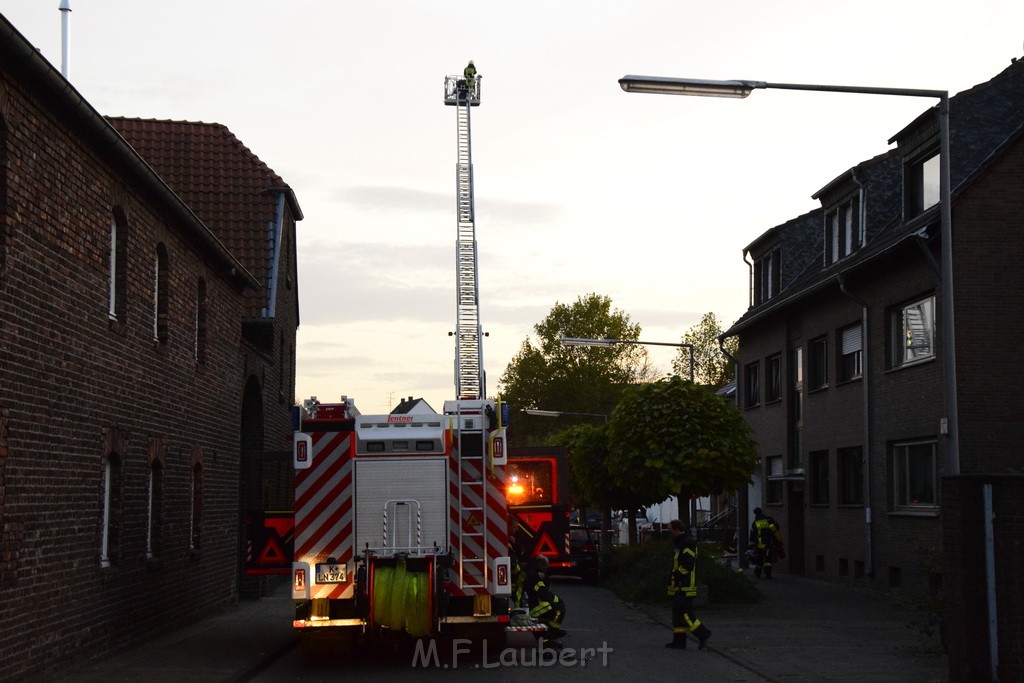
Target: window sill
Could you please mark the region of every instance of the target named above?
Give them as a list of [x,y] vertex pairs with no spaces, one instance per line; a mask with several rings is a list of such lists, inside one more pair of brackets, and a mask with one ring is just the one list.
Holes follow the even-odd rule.
[[886,513],[888,517],[925,518],[923,519],[939,518],[940,515],[940,511],[937,507],[933,509],[911,510],[893,510]]
[[844,379],[837,381],[837,387],[857,383],[862,381],[864,375],[858,375],[848,379]]
[[921,366],[936,362],[937,359],[935,355],[922,359],[909,362],[896,366],[892,366],[886,370],[886,373],[896,372],[902,370]]

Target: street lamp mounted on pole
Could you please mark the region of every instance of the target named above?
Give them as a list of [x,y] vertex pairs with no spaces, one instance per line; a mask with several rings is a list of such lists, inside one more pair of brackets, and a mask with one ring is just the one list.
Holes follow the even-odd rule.
[[755,89],[777,89],[935,98],[939,100],[938,109],[940,144],[940,237],[942,245],[940,267],[943,324],[941,330],[944,361],[943,368],[944,418],[939,430],[948,436],[945,452],[945,474],[953,476],[960,473],[959,450],[953,282],[949,120],[949,91],[918,89],[782,83],[744,80],[713,80],[627,75],[617,81],[624,92],[745,98]]
[[618,344],[635,345],[665,346],[672,347],[687,348],[689,352],[689,379],[691,383],[694,382],[694,349],[692,344],[686,343],[677,343],[653,342],[634,340],[611,339],[603,338],[599,339],[577,338],[560,338],[560,343],[565,346],[604,347],[610,347]]

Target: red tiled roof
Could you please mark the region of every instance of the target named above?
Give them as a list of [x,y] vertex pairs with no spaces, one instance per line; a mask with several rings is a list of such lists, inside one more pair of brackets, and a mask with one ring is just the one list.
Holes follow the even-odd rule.
[[[106,117],[109,122],[260,282],[267,283],[270,253],[266,226],[276,218],[276,193],[269,191],[285,189],[286,183],[222,124],[118,117]],[[261,307],[264,294],[256,293],[252,305]]]

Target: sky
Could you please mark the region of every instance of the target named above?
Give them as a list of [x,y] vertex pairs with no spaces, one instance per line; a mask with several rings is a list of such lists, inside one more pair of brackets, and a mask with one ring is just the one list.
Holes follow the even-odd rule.
[[[1024,4],[1018,0],[864,0],[853,4],[806,0],[694,2],[683,0],[521,0],[515,3],[436,0],[250,0],[243,3],[218,0],[71,0],[69,81],[104,115],[223,123],[294,190],[305,217],[298,225],[300,320],[297,341],[296,399],[350,396],[363,413],[385,413],[406,397],[423,398],[438,411],[454,396],[456,189],[456,111],[443,105],[443,81],[473,59],[481,78],[482,104],[471,112],[480,302],[487,394],[494,395],[508,363],[556,303],[570,304],[589,292],[603,295],[641,327],[641,341],[675,342],[708,311],[727,327],[749,307],[749,272],[742,250],[765,231],[818,206],[810,196],[848,168],[888,149],[887,140],[935,102],[921,98],[760,90],[743,100],[627,94],[616,83],[625,74],[962,91],[990,78],[1024,53]],[[0,12],[59,69],[61,56],[60,0],[0,0]],[[654,365],[669,373],[674,348],[649,347]]]

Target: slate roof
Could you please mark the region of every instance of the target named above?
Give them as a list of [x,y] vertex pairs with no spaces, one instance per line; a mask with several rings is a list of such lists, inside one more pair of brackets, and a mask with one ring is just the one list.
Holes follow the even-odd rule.
[[[853,174],[864,187],[867,204],[865,211],[866,244],[851,255],[827,266],[823,262],[823,233],[822,210],[818,209],[766,231],[744,250],[753,252],[778,240],[782,249],[782,292],[770,300],[748,310],[722,337],[733,336],[757,320],[834,282],[836,275],[859,267],[905,240],[915,238],[924,229],[939,222],[939,209],[937,205],[907,221],[903,220],[902,155],[898,148],[851,167],[844,175]],[[950,98],[950,173],[953,199],[963,192],[1005,146],[1024,133],[1024,60],[1013,60],[1010,66],[992,78]],[[888,141],[908,140],[923,128],[937,130],[937,106],[929,109]],[[815,197],[836,183],[843,175],[826,185]],[[930,238],[936,238],[938,230],[931,230]]]
[[[272,256],[267,226],[276,219],[276,201],[278,191],[286,191],[294,204],[294,198],[285,182],[222,124],[134,118],[107,117],[108,121],[212,231],[262,284],[267,284]],[[250,315],[256,317],[265,302],[265,293],[250,296]],[[296,220],[302,218],[297,206],[292,206]]]

